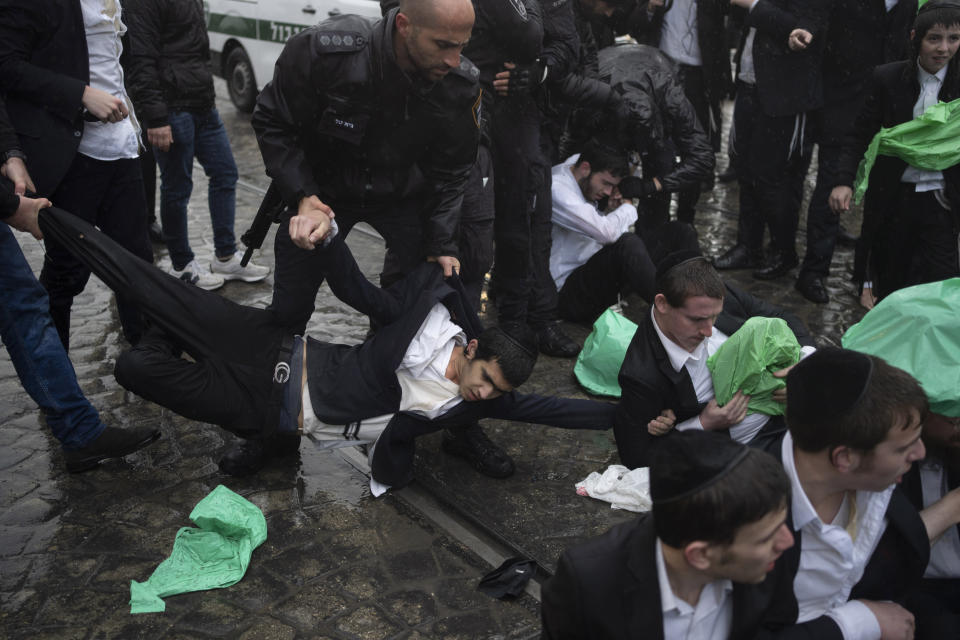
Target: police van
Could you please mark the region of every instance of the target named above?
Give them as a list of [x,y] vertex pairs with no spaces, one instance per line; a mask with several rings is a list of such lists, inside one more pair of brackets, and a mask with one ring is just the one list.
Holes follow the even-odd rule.
[[344,14],[354,14],[378,18],[381,14],[379,2],[375,0],[203,0],[214,72],[226,79],[231,100],[238,109],[245,112],[252,112],[259,91],[272,77],[275,62],[288,38],[306,28],[333,16]]

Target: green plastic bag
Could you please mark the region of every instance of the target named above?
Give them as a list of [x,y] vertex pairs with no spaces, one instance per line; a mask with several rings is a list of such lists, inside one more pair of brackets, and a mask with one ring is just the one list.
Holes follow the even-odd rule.
[[628,347],[637,329],[637,325],[620,314],[608,309],[595,321],[593,329],[587,338],[575,364],[574,372],[580,384],[593,394],[620,397],[622,392],[618,382],[618,375]]
[[266,520],[258,507],[220,484],[197,504],[189,517],[199,528],[183,527],[176,535],[171,556],[161,563],[146,582],[131,581],[131,614],[165,611],[163,597],[188,592],[231,586],[240,580],[247,570],[253,550],[267,539]]
[[858,168],[854,186],[854,201],[859,204],[867,190],[870,173],[878,154],[899,157],[913,167],[926,170],[941,171],[960,163],[960,99],[945,103],[939,103],[931,106],[918,117],[890,128],[882,128],[873,138]]
[[886,297],[845,333],[841,344],[846,348],[881,357],[890,364],[906,371],[917,378],[928,397],[931,411],[950,417],[960,417],[960,277],[943,281],[914,286],[896,291]]
[[747,320],[742,327],[727,339],[707,361],[707,367],[711,372],[717,404],[724,406],[739,389],[749,396],[748,412],[770,415],[783,415],[784,405],[774,400],[771,395],[775,390],[785,387],[785,380],[773,377],[773,372],[796,364],[800,360],[801,347],[786,322],[779,318],[754,317]]

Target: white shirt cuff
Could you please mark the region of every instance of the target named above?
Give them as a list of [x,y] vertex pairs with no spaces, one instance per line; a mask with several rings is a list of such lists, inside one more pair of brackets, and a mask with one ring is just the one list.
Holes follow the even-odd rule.
[[816,346],[802,346],[801,349],[800,360],[804,359],[816,351]]
[[827,611],[826,615],[833,619],[840,627],[844,640],[881,640],[881,631],[879,623],[874,615],[864,603],[856,600],[851,600],[843,605]]
[[681,431],[694,429],[699,430],[703,430],[703,426],[700,420],[699,414],[676,425],[676,429]]
[[753,9],[759,1],[760,0],[753,0],[753,1],[748,9],[748,12],[753,10]]

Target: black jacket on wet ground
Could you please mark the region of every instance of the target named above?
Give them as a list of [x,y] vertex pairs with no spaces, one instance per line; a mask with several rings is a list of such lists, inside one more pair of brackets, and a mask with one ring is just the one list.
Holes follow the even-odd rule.
[[290,38],[278,60],[272,81],[260,93],[252,120],[268,175],[273,178],[285,202],[294,208],[304,196],[315,195],[335,208],[340,201],[359,209],[379,210],[404,197],[421,197],[429,214],[425,224],[424,255],[456,255],[456,234],[464,186],[476,159],[479,130],[480,95],[477,68],[466,59],[436,84],[403,72],[397,65],[392,43],[396,9],[377,22],[350,14],[329,19]]
[[215,96],[212,73],[209,66],[210,47],[202,4],[196,0],[137,0],[124,4],[124,17],[128,27],[131,50],[130,55],[131,67],[128,72],[126,82],[138,116],[144,126],[153,128],[168,125],[168,110],[207,112],[215,106]]

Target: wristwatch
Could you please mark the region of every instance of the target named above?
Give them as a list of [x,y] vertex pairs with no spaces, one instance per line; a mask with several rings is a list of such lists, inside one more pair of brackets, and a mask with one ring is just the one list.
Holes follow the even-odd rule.
[[26,163],[27,157],[23,152],[18,149],[13,149],[1,154],[0,153],[0,158],[2,158],[2,162],[0,162],[0,165],[4,164],[12,158],[19,158]]

